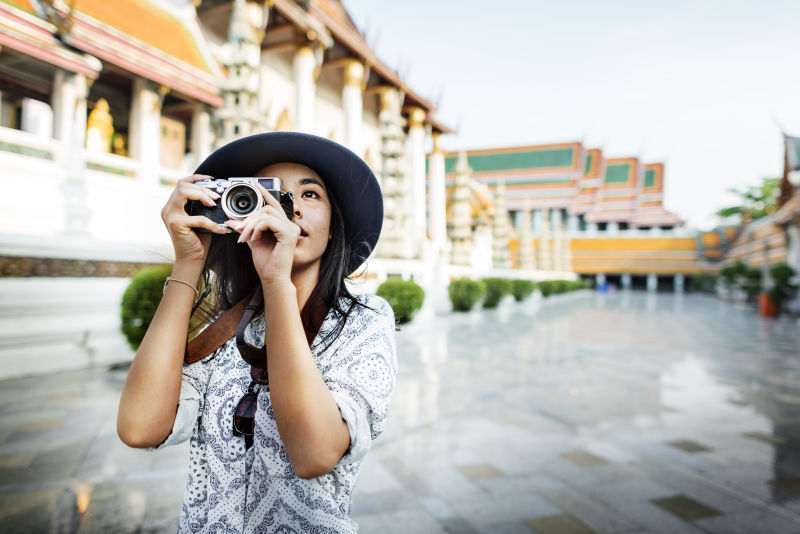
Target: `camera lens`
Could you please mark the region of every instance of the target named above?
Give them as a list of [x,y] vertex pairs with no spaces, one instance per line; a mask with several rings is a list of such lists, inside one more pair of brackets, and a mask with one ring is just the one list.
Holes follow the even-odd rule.
[[231,187],[226,196],[226,206],[231,213],[239,217],[243,217],[249,214],[259,207],[259,197],[257,192],[251,187],[244,185],[240,185]]

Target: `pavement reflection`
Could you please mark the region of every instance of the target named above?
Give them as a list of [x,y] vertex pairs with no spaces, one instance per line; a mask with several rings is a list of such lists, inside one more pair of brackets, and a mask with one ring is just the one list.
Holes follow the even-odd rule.
[[[388,429],[376,442],[362,469],[352,511],[364,532],[541,532],[608,532],[800,533],[800,329],[796,320],[761,320],[751,308],[697,295],[585,292],[521,303],[505,302],[496,310],[439,316],[405,325],[397,335],[400,374]],[[175,532],[186,475],[187,452],[185,445],[155,454],[125,448],[115,436],[116,406],[125,371],[97,369],[0,382],[0,531]]]

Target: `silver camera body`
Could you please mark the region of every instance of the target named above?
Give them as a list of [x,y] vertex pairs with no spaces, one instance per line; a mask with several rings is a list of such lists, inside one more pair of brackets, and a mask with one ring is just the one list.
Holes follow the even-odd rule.
[[280,203],[287,217],[291,220],[293,216],[293,197],[292,193],[281,191],[281,179],[276,177],[231,177],[226,179],[221,179],[198,181],[193,184],[215,191],[221,196],[214,207],[207,206],[200,201],[190,200],[185,207],[187,214],[205,216],[218,224],[222,224],[229,219],[240,220],[266,205],[266,201],[255,184],[260,184]]

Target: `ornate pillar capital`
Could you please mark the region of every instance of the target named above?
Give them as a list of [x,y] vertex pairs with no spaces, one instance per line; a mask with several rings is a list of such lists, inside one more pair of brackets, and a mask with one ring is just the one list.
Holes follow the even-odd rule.
[[433,146],[433,153],[439,154],[443,154],[443,150],[441,146],[441,132],[432,132]]
[[397,89],[391,86],[379,86],[377,90],[379,98],[380,111],[387,111],[391,108],[395,98],[394,98],[397,93]]
[[343,63],[344,69],[344,83],[345,87],[358,87],[362,92],[365,88],[366,83],[364,79],[365,67],[361,61],[351,58],[346,58]]
[[427,117],[427,112],[422,108],[417,106],[413,106],[408,108],[408,122],[409,128],[420,128],[424,127],[424,124]]

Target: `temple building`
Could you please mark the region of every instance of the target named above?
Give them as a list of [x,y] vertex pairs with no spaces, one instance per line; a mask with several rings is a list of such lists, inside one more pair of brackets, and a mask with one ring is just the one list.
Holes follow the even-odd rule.
[[[483,188],[491,199],[499,189],[514,229],[509,240],[511,266],[515,268],[562,272],[573,272],[601,283],[609,282],[621,287],[682,288],[687,275],[700,274],[710,269],[707,258],[699,254],[697,238],[683,229],[683,221],[663,207],[664,176],[665,166],[661,163],[644,164],[634,157],[606,158],[600,148],[585,148],[581,142],[476,150],[445,154],[444,161],[447,188],[454,192],[460,158],[466,159],[474,189]],[[476,212],[473,227],[481,224]]]
[[[0,201],[0,323],[2,376],[23,374],[47,367],[49,371],[128,359],[131,353],[119,334],[119,301],[129,277],[145,265],[169,263],[173,252],[159,214],[177,179],[188,175],[215,148],[235,138],[259,132],[290,130],[312,133],[345,144],[370,164],[381,182],[385,200],[384,231],[365,277],[375,283],[391,275],[422,277],[419,258],[437,256],[446,246],[447,235],[436,235],[439,250],[430,244],[426,206],[426,144],[451,130],[435,119],[435,106],[376,55],[339,0],[75,0],[0,0],[0,171],[5,189]],[[444,177],[438,197],[444,207]]]

